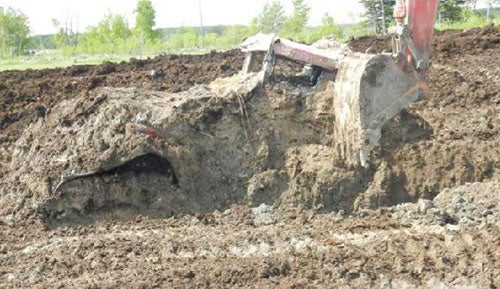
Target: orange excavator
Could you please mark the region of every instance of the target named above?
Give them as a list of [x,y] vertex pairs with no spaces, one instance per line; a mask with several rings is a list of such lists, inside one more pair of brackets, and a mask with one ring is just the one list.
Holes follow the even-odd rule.
[[382,125],[423,96],[426,89],[425,76],[429,64],[430,48],[438,0],[397,0],[394,12],[396,26],[391,29],[393,36],[393,52],[373,55],[342,50],[324,50],[278,38],[274,35],[260,35],[247,39],[240,48],[247,54],[242,73],[248,73],[253,59],[253,52],[263,51],[267,52],[261,73],[263,86],[272,74],[278,57],[304,63],[314,84],[334,79],[333,113],[335,117],[335,125],[334,144],[340,155],[351,165],[366,165],[371,151],[380,143]]

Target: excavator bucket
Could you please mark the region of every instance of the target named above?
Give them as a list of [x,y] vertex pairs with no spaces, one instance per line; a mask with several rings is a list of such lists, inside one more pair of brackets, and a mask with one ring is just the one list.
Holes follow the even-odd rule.
[[381,137],[381,128],[389,120],[420,98],[421,94],[421,84],[416,74],[403,72],[395,63],[392,57],[388,55],[353,54],[345,57],[339,66],[335,82],[334,108],[335,122],[335,138],[334,143],[340,155],[351,165],[366,165],[370,151],[378,144]]
[[335,85],[334,109],[335,113],[335,144],[340,154],[351,164],[358,164],[365,166],[370,152],[380,141],[382,125],[421,97],[426,86],[423,81],[428,64],[429,55],[438,0],[398,0],[394,12],[396,20],[400,22],[400,47],[408,47],[402,54],[409,57],[407,66],[399,66],[395,64],[393,57],[386,55],[369,55],[361,54],[346,56],[339,65]]
[[340,154],[351,164],[360,164],[365,166],[370,152],[379,142],[381,135],[381,128],[386,122],[421,97],[426,86],[424,81],[427,68],[438,0],[397,0],[394,12],[394,17],[398,23],[397,36],[399,40],[398,47],[405,50],[399,52],[407,62],[403,65],[396,65],[393,57],[386,55],[379,55],[353,54],[345,57],[339,64],[335,85],[334,109],[335,113],[335,144]]

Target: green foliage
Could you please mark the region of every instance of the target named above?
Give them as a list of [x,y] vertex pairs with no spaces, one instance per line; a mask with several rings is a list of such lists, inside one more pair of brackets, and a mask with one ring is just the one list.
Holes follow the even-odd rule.
[[58,32],[54,35],[52,41],[56,46],[60,48],[67,47],[72,47],[77,45],[78,43],[78,33],[74,32],[72,28],[72,24],[68,25],[67,21],[64,26],[62,26],[58,19],[52,18],[52,22],[55,28],[56,28]]
[[224,31],[219,39],[218,43],[220,47],[227,48],[231,48],[235,47],[241,43],[245,39],[249,37],[258,33],[256,26],[248,26],[239,25],[235,26],[229,26],[224,29]]
[[304,2],[304,0],[292,0],[294,8],[293,14],[285,20],[280,30],[280,35],[287,38],[298,39],[303,32],[308,20],[308,16],[311,8],[307,6]]
[[70,41],[68,40],[70,39],[68,34],[63,30],[65,29],[60,28],[57,33],[53,36],[53,41],[56,46],[60,48],[63,47],[68,46]]
[[35,35],[29,37],[29,41],[30,45],[33,49],[43,49],[41,50],[48,49],[55,49],[57,48],[53,40],[53,35]]
[[116,15],[114,16],[110,15],[109,17],[110,17],[108,25],[110,25],[111,31],[111,35],[113,39],[127,39],[130,35],[130,31],[128,25],[124,16],[120,15]]
[[153,28],[155,25],[155,11],[152,5],[151,0],[139,0],[137,4],[136,13],[136,20],[135,31],[139,36],[144,38],[147,41],[153,42],[159,38],[159,34]]
[[176,34],[172,35],[168,40],[166,44],[169,49],[183,49],[199,47],[201,46],[201,37],[198,29],[193,27],[181,27]]
[[282,4],[278,1],[275,0],[270,3],[267,3],[264,7],[262,11],[257,17],[253,19],[252,24],[258,31],[265,33],[278,33],[286,18]]
[[114,62],[127,61],[132,55],[117,55],[115,54],[111,55],[107,54],[91,55],[81,55],[71,56],[61,53],[61,50],[54,50],[28,56],[17,56],[6,59],[0,59],[0,71],[11,70],[41,69],[48,68],[65,67],[77,64],[99,64],[105,61]]
[[308,43],[313,43],[323,38],[328,37],[332,37],[332,36],[338,39],[342,36],[342,31],[339,26],[336,25],[332,16],[331,16],[327,13],[326,12],[322,19],[322,25],[318,28],[307,34],[307,38],[303,40]]
[[204,38],[206,48],[214,48],[218,47],[219,38],[219,34],[215,33],[206,33],[205,36],[205,40]]
[[109,14],[96,26],[90,28],[87,33],[82,35],[78,44],[75,49],[76,52],[91,53],[111,53],[126,50],[127,42],[131,35],[124,16]]
[[500,24],[500,14],[491,16],[490,18],[478,11],[474,12],[468,9],[464,9],[463,16],[462,20],[454,22],[441,22],[436,25],[436,29],[440,30],[457,29],[461,30],[473,28],[482,27],[493,24],[498,25]]
[[[239,25],[234,26],[216,27],[206,27],[206,31],[208,31],[205,35],[205,49],[228,49],[233,48],[240,44],[244,39],[259,32],[254,27]],[[192,27],[180,27],[182,28],[171,29],[168,33],[169,35],[165,43],[165,46],[168,51],[175,51],[177,52],[182,51],[197,50],[201,49],[202,44],[201,41],[201,37],[198,28]]]
[[4,57],[9,56],[9,57],[22,54],[27,47],[28,43],[28,33],[29,35],[28,19],[21,11],[8,8],[6,9],[0,6],[0,56]]
[[342,35],[340,39],[340,40],[345,41],[353,37],[357,37],[369,35],[373,35],[375,33],[370,23],[368,22],[360,22],[362,23],[344,25],[341,27]]
[[463,6],[469,1],[465,0],[440,0],[438,3],[438,22],[441,23],[445,22],[446,23],[451,23],[460,21],[464,20],[464,9],[467,9]]
[[393,13],[395,2],[394,0],[360,0],[360,3],[364,6],[365,10],[365,15],[370,21],[372,25],[374,32],[378,34],[386,32],[389,25],[389,22],[393,21]]

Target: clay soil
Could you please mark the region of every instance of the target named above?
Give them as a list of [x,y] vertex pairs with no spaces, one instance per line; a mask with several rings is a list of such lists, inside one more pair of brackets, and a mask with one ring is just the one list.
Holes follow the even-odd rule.
[[[500,173],[500,27],[490,26],[482,29],[437,32],[433,46],[427,96],[385,126],[381,147],[374,153],[372,166],[367,171],[378,175],[361,209],[351,213],[297,207],[277,210],[270,206],[250,207],[239,203],[226,210],[177,215],[167,219],[138,216],[129,221],[104,220],[82,225],[49,227],[42,219],[33,217],[14,222],[0,218],[0,288],[500,288],[500,208],[498,204]],[[132,59],[128,62],[32,71],[8,71],[0,73],[0,180],[9,173],[13,145],[29,125],[51,113],[51,109],[63,100],[90,95],[99,87],[132,87],[169,92],[181,92],[193,86],[236,74],[241,68],[243,56],[238,50],[197,56],[164,55],[145,60]],[[350,49],[372,53],[390,50],[388,38],[365,37],[349,41]],[[289,73],[298,67],[283,66],[277,69]],[[399,203],[423,199],[413,206]],[[281,82],[294,79],[279,76],[275,79]]]

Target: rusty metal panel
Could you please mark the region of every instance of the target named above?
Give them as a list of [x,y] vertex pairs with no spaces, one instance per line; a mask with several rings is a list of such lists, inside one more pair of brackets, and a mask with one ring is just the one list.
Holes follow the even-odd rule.
[[319,50],[306,45],[290,42],[292,41],[277,41],[274,46],[274,54],[281,56],[305,63],[314,65],[322,68],[329,71],[335,71],[338,67],[338,56],[333,54],[329,55],[324,51]]

